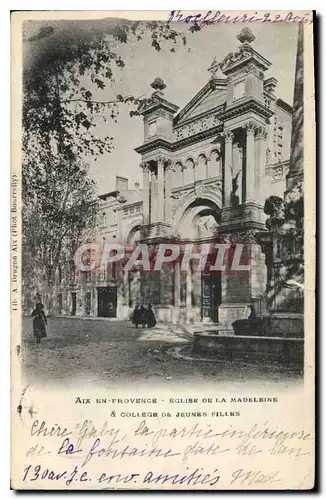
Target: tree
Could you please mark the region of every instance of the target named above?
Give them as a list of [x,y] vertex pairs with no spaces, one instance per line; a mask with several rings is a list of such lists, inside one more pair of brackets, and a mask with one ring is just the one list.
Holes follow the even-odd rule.
[[73,158],[69,159],[65,156],[59,154],[50,156],[47,154],[45,158],[41,157],[32,164],[23,164],[23,265],[24,285],[27,289],[38,283],[38,290],[46,299],[48,309],[51,311],[53,286],[63,263],[69,263],[86,231],[94,226],[97,214],[97,203],[94,193],[94,183],[88,176],[87,166],[77,161]]
[[[115,68],[124,68],[125,62],[116,49],[116,45],[139,40],[148,35],[155,50],[160,51],[162,42],[170,41],[174,46],[180,38],[185,46],[186,37],[173,29],[168,23],[156,22],[134,22],[112,19],[97,22],[93,29],[89,31],[89,23],[76,21],[70,22],[63,21],[40,24],[37,33],[29,36],[27,26],[24,34],[23,107],[23,276],[25,288],[37,281],[42,284],[50,298],[56,274],[62,262],[69,261],[86,232],[95,227],[97,206],[94,183],[89,179],[87,164],[81,161],[80,157],[96,159],[98,155],[111,151],[113,138],[108,134],[100,138],[96,131],[98,115],[102,121],[117,120],[120,105],[125,104],[131,106],[130,115],[137,115],[139,106],[147,102],[145,98],[130,95],[124,96],[118,93],[111,101],[93,98],[94,92],[104,91],[108,82],[113,81]],[[170,50],[175,51],[173,45]]]
[[[110,119],[116,120],[119,112],[119,106],[124,103],[132,106],[131,115],[137,114],[137,108],[147,100],[141,97],[117,94],[112,100],[93,100],[94,89],[106,90],[107,83],[114,80],[115,68],[125,68],[125,62],[119,53],[116,45],[140,40],[149,34],[152,47],[159,52],[163,41],[170,41],[174,46],[181,37],[182,44],[186,44],[186,37],[173,29],[167,22],[134,22],[112,19],[101,22],[91,32],[85,22],[59,22],[50,27],[40,29],[38,34],[31,37],[25,36],[26,58],[24,70],[24,103],[23,108],[24,150],[32,137],[42,149],[51,150],[54,142],[60,145],[60,152],[71,154],[96,155],[111,151],[113,138],[109,134],[100,138],[94,132],[97,123],[98,113],[104,122]],[[32,47],[34,56],[28,55]]]

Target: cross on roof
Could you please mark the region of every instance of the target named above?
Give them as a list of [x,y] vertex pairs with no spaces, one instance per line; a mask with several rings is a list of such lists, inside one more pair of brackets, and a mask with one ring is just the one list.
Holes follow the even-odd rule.
[[215,56],[214,58],[209,68],[208,67],[208,72],[212,73],[211,74],[211,78],[225,78],[221,70],[221,63],[217,62],[217,60]]

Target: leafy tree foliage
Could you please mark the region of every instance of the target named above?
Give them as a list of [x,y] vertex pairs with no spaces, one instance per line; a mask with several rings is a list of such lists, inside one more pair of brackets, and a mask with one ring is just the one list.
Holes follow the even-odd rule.
[[119,45],[142,40],[144,36],[149,37],[152,48],[160,52],[163,41],[172,45],[169,49],[173,52],[178,41],[185,45],[186,37],[173,29],[168,23],[156,22],[132,22],[112,19],[95,22],[91,30],[89,22],[76,21],[41,23],[33,35],[29,36],[30,29],[27,24],[24,35],[24,59],[23,82],[24,91],[23,114],[23,264],[24,282],[26,286],[38,282],[50,290],[55,280],[55,275],[63,261],[69,261],[85,233],[95,226],[97,205],[94,184],[89,177],[87,165],[80,160],[91,156],[94,162],[99,155],[112,150],[113,137],[109,134],[100,137],[96,129],[100,121],[117,120],[120,106],[124,104],[130,106],[130,116],[137,115],[139,107],[145,103],[147,99],[119,93],[111,100],[93,98],[106,90],[107,85],[114,80],[115,69],[124,69],[125,63],[118,50]]
[[[52,147],[54,141],[60,145],[60,152],[89,155],[96,155],[111,151],[113,138],[110,134],[100,138],[95,130],[99,118],[105,122],[109,119],[117,120],[120,105],[124,103],[132,106],[131,115],[137,114],[138,106],[143,104],[146,99],[130,95],[124,96],[119,93],[111,100],[93,100],[94,90],[105,90],[108,84],[113,81],[116,68],[124,68],[126,63],[119,53],[117,46],[142,39],[146,35],[150,35],[150,42],[155,51],[160,51],[164,40],[175,46],[180,39],[182,44],[186,44],[186,37],[173,29],[168,23],[158,22],[132,22],[110,19],[90,30],[83,22],[68,22],[65,30],[55,23],[44,33],[44,26],[40,39],[35,35],[25,39],[25,44],[30,51],[33,44],[33,56],[28,58],[24,73],[24,100],[23,113],[24,135],[24,149],[32,137],[37,139],[39,146],[48,150]],[[173,45],[170,50],[175,50]]]

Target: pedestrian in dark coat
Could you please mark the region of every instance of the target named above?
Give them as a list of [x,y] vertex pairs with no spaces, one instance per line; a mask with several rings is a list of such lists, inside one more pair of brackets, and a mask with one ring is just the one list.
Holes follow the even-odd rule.
[[33,321],[33,325],[34,335],[36,339],[36,343],[39,344],[41,343],[41,338],[45,338],[47,336],[46,331],[47,320],[44,312],[44,308],[43,304],[39,303],[35,304],[35,308],[32,313]]
[[145,328],[147,323],[147,309],[143,306],[145,305],[141,305],[140,310],[140,323],[141,323],[143,328]]
[[257,319],[257,317],[255,309],[253,305],[251,305],[249,306],[251,311],[248,317],[248,319]]
[[134,310],[133,312],[132,321],[135,325],[137,329],[138,327],[138,325],[142,323],[142,312],[139,305],[136,305]]
[[148,306],[147,314],[147,318],[146,322],[148,327],[151,328],[155,327],[156,323],[157,323],[154,312],[150,303]]

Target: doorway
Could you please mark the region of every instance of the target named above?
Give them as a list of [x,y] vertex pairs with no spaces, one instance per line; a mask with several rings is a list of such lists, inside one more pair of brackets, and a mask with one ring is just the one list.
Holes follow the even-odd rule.
[[77,302],[76,297],[76,292],[72,292],[71,295],[71,316],[75,316],[76,314],[76,310]]
[[98,295],[98,317],[108,317],[115,318],[117,315],[117,286],[111,286],[107,287],[97,287]]
[[206,274],[202,273],[202,277],[201,298],[201,321],[207,321],[217,323],[218,321],[218,308],[221,303],[221,276],[219,272]]

